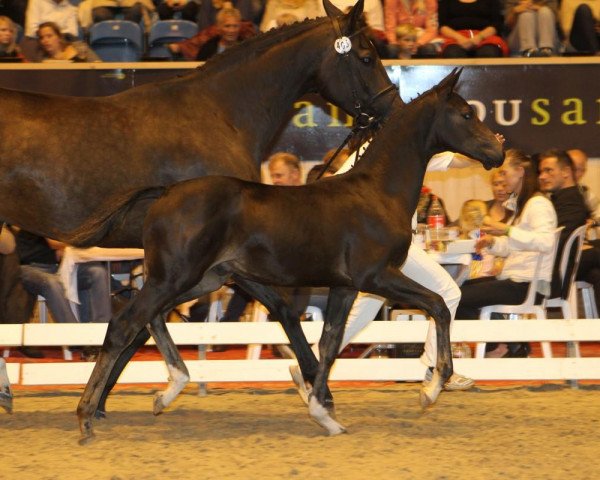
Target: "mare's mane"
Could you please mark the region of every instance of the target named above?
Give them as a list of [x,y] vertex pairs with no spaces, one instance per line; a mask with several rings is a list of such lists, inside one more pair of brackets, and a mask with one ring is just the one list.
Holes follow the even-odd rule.
[[247,61],[261,55],[270,48],[313,29],[315,27],[330,21],[328,17],[321,17],[314,19],[307,19],[267,31],[245,40],[227,49],[223,52],[210,58],[205,64],[197,68],[202,71],[207,72],[216,68],[221,69],[225,69],[232,65],[239,65],[240,62]]

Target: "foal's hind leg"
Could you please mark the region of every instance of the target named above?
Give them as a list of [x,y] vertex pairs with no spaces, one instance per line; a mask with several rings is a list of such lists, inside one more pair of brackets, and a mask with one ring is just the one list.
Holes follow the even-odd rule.
[[189,373],[187,368],[181,357],[178,349],[173,341],[167,328],[163,317],[155,317],[151,322],[149,328],[150,332],[156,343],[158,348],[166,362],[169,373],[169,382],[167,388],[163,391],[156,394],[154,398],[153,407],[153,413],[156,415],[160,414],[177,396],[183,389],[189,380]]
[[437,356],[436,367],[431,382],[421,388],[420,403],[423,409],[436,402],[445,382],[451,377],[453,371],[449,329],[451,317],[448,309],[441,296],[431,291],[404,275],[397,268],[389,267],[386,270],[375,276],[366,284],[361,286],[361,290],[370,293],[385,297],[399,303],[408,303],[428,313],[435,321],[437,340]]
[[337,356],[341,344],[347,318],[357,294],[357,290],[345,288],[331,288],[328,300],[323,331],[319,344],[319,350],[320,360],[317,374],[313,388],[313,393],[309,400],[309,414],[316,422],[327,430],[331,436],[346,432],[345,428],[332,418],[334,411],[333,400],[326,395],[329,390],[327,384],[331,368]]
[[94,436],[92,425],[92,418],[115,363],[120,354],[134,339],[139,332],[149,320],[157,316],[174,296],[168,288],[156,289],[148,281],[140,293],[140,294],[121,311],[109,324],[104,343],[96,364],[79,403],[77,410],[82,437],[79,444],[84,444],[90,441]]
[[[257,283],[235,275],[233,277],[234,281],[248,293],[264,305],[275,319],[279,321],[283,327],[290,342],[292,348],[297,358],[303,376],[312,386],[317,372],[318,362],[307,340],[301,327],[299,318],[282,296],[277,289]],[[327,390],[326,395],[331,399],[331,393]]]

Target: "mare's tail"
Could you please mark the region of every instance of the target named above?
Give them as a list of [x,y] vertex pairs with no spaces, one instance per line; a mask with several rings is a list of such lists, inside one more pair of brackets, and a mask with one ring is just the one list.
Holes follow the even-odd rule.
[[162,186],[156,187],[147,187],[140,189],[130,190],[123,193],[111,196],[107,201],[103,202],[97,210],[80,226],[68,233],[68,243],[73,246],[84,247],[99,245],[104,238],[113,230],[124,224],[127,216],[134,206],[141,201],[152,200],[156,200],[162,196],[168,187]]

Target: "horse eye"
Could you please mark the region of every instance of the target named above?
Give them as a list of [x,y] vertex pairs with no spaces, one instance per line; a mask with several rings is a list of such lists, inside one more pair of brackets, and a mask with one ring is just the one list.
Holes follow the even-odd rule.
[[367,64],[371,63],[371,57],[367,56],[362,58],[362,62],[365,64]]
[[463,114],[463,118],[467,119],[468,120],[472,119],[473,115],[473,113],[472,112],[468,112]]

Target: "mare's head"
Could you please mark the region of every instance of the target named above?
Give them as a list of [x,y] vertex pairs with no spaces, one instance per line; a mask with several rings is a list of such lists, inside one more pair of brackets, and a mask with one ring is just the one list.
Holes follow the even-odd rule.
[[364,20],[363,13],[364,0],[359,0],[346,15],[328,0],[323,0],[325,10],[330,20],[330,25],[323,43],[324,55],[317,74],[318,92],[329,101],[339,106],[362,123],[368,123],[369,117],[381,118],[386,115],[394,98],[399,99],[395,85],[391,82],[368,35],[369,29]]
[[505,158],[501,142],[497,139],[493,132],[479,120],[473,108],[459,95],[454,91],[462,70],[455,69],[443,80],[422,97],[434,96],[431,101],[437,102],[434,118],[427,141],[434,154],[446,150],[460,153],[481,162],[486,169],[500,166]]

